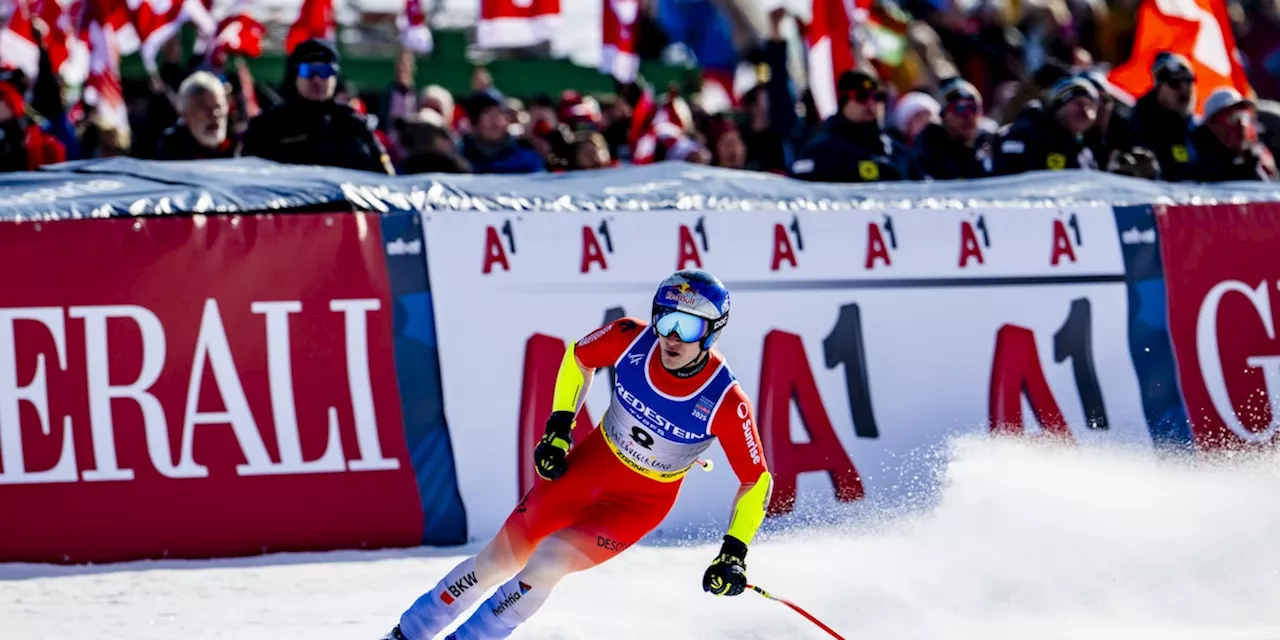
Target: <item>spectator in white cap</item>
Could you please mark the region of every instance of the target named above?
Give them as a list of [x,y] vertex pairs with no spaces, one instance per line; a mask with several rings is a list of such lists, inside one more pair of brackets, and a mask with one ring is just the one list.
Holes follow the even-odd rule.
[[903,95],[894,106],[891,115],[891,129],[890,133],[906,146],[910,147],[923,130],[930,124],[939,122],[941,107],[937,100],[925,93],[917,91],[912,91]]
[[1213,91],[1205,101],[1203,119],[1193,132],[1195,179],[1204,182],[1244,181],[1270,181],[1276,179],[1275,163],[1269,151],[1258,142],[1255,129],[1256,111],[1254,102],[1244,97],[1235,88],[1223,87]]

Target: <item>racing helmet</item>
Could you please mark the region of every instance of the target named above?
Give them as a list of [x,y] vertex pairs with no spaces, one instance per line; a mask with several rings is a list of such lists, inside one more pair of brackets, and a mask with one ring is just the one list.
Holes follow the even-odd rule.
[[700,344],[701,350],[708,350],[716,341],[728,321],[730,308],[730,296],[724,284],[715,276],[704,270],[681,270],[672,274],[660,284],[654,297],[652,308],[652,325],[658,336],[667,336],[676,333],[683,342]]

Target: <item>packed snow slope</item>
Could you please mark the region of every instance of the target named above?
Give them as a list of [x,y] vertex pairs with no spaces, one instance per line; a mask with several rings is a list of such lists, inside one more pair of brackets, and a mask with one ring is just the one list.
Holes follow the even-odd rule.
[[[959,441],[939,463],[937,492],[910,510],[866,504],[821,524],[813,513],[803,525],[773,526],[753,544],[748,560],[748,577],[774,593],[792,599],[852,640],[1010,639],[1221,640],[1280,638],[1280,465],[1275,457],[1212,464],[1159,460],[1146,452],[1060,447],[976,439]],[[200,640],[344,640],[377,638],[393,624],[401,611],[472,547],[442,551],[424,549],[279,555],[209,562],[156,562],[88,567],[0,564],[0,640]],[[639,545],[607,565],[567,578],[543,609],[514,638],[615,639],[668,638],[747,639],[818,638],[827,637],[788,608],[750,593],[734,598],[717,598],[700,592],[700,574],[715,552],[711,541],[692,544],[652,543]]]

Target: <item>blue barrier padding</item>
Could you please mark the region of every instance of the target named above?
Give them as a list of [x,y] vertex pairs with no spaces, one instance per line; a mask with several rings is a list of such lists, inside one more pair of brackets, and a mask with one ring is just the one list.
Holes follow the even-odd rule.
[[1114,207],[1125,266],[1125,280],[1128,293],[1130,351],[1141,389],[1144,412],[1155,446],[1160,449],[1191,450],[1194,446],[1186,410],[1181,395],[1167,319],[1166,293],[1159,239],[1152,206]]
[[394,213],[380,216],[382,233],[394,308],[394,354],[408,451],[415,471],[424,515],[423,544],[435,546],[463,544],[467,542],[467,522],[464,505],[458,484],[454,458],[443,406],[443,396],[429,283],[425,265],[425,244],[419,215],[411,213]]

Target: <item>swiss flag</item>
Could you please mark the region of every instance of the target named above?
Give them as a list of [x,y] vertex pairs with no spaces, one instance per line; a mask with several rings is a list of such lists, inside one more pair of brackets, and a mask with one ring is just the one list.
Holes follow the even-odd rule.
[[313,38],[319,38],[334,41],[336,32],[336,23],[332,4],[332,0],[304,0],[299,12],[298,18],[288,32],[286,42],[286,52],[291,53],[298,44]]
[[478,46],[482,49],[527,47],[550,41],[554,32],[561,25],[560,0],[480,0],[481,12],[476,35]]
[[265,32],[264,26],[246,14],[242,13],[226,18],[220,23],[215,42],[214,56],[220,67],[230,53],[252,58],[260,57],[262,50],[262,38]]
[[1236,54],[1236,45],[1225,6],[1225,0],[1143,0],[1138,12],[1138,24],[1132,56],[1109,74],[1109,81],[1135,98],[1149,91],[1153,85],[1151,69],[1158,52],[1167,51],[1184,55],[1191,63],[1196,77],[1197,113],[1202,113],[1204,102],[1213,90],[1222,86],[1232,86],[1248,97],[1251,91],[1245,72]]
[[233,54],[253,58],[260,57],[262,50],[262,39],[265,32],[264,26],[250,16],[248,11],[252,0],[238,0],[219,23],[215,32],[211,54],[211,63],[219,68],[224,65],[228,56]]

